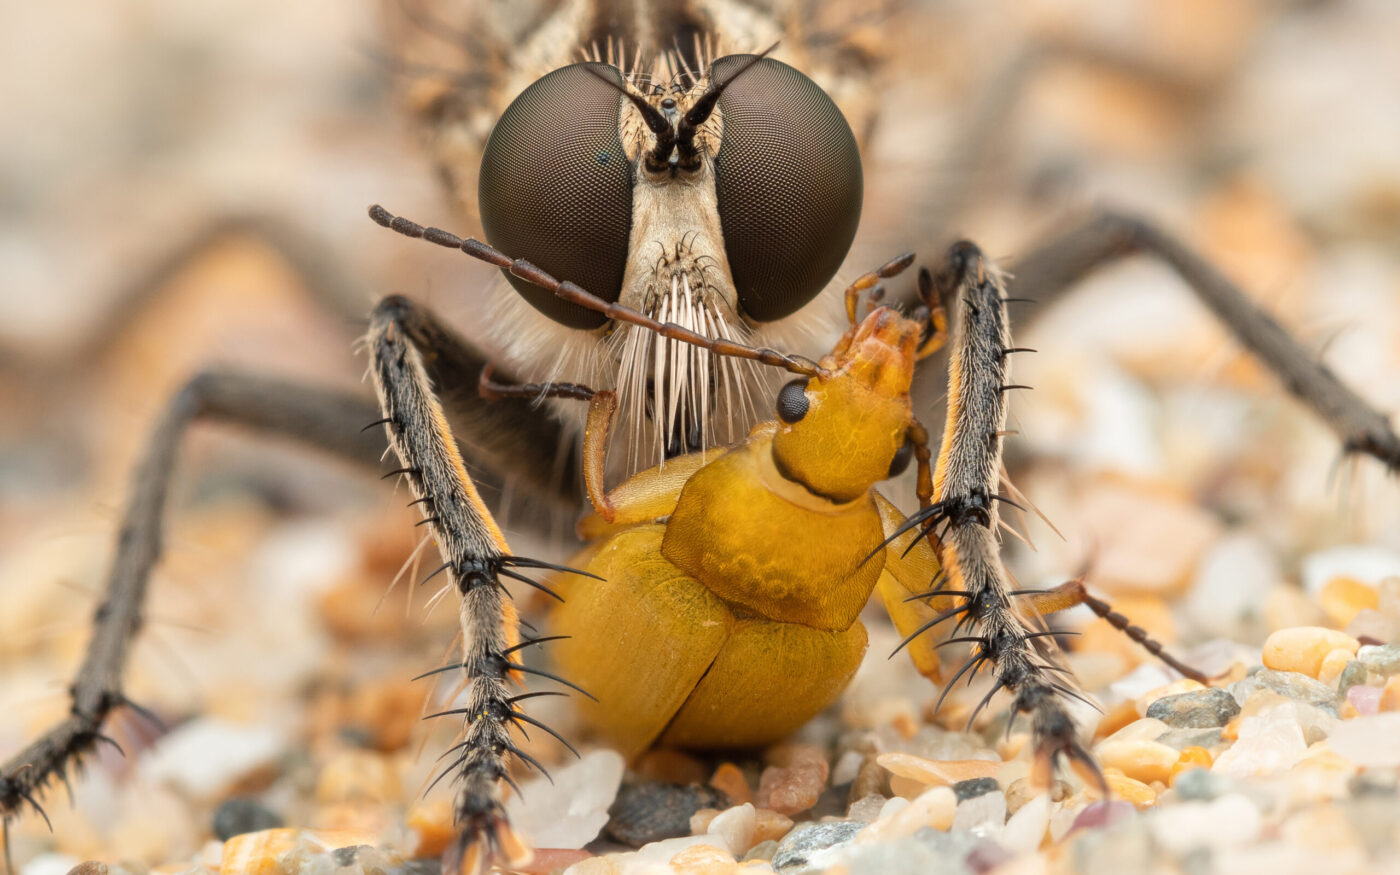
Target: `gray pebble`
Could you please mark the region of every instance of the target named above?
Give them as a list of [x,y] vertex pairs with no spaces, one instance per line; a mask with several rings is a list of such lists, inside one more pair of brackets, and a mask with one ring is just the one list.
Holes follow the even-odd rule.
[[1240,706],[1228,691],[1214,687],[1175,695],[1165,696],[1154,701],[1147,709],[1146,717],[1161,720],[1174,729],[1197,729],[1222,727],[1240,713]]
[[812,855],[820,850],[850,841],[867,824],[857,821],[830,821],[818,823],[809,823],[798,825],[779,843],[772,857],[773,866],[776,870],[793,869],[806,865]]
[[1357,659],[1373,671],[1387,677],[1400,673],[1400,646],[1389,644],[1384,645],[1370,645],[1361,647],[1358,652]]
[[1338,698],[1335,690],[1327,685],[1300,673],[1267,669],[1260,669],[1244,679],[1231,685],[1230,691],[1238,703],[1242,704],[1254,692],[1260,689],[1268,689],[1288,698],[1327,709],[1334,717],[1338,712]]
[[1214,748],[1222,740],[1222,731],[1217,727],[1207,729],[1173,729],[1156,738],[1157,742],[1167,745],[1179,750],[1195,746],[1210,749]]
[[995,778],[984,777],[961,781],[952,785],[956,798],[960,802],[1000,790],[1000,786]]
[[1339,695],[1345,696],[1350,687],[1367,684],[1369,668],[1363,661],[1353,659],[1349,661],[1343,670],[1338,681],[1337,688]]
[[779,844],[777,840],[772,839],[768,839],[759,843],[749,850],[743,857],[741,862],[746,862],[752,860],[756,860],[771,861],[778,848]]
[[605,827],[605,834],[621,843],[636,847],[664,839],[690,835],[690,817],[702,808],[726,809],[729,800],[724,794],[710,787],[653,781],[624,783],[609,810],[609,820]]
[[1211,801],[1229,790],[1229,781],[1203,768],[1201,769],[1190,769],[1177,775],[1172,788],[1181,800]]
[[226,841],[235,836],[247,833],[282,827],[285,823],[280,816],[256,800],[245,797],[233,797],[221,804],[215,812],[212,827],[215,836],[221,840]]

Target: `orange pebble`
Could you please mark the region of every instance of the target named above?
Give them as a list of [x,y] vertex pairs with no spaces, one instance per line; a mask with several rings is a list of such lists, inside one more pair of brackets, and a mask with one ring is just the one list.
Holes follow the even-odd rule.
[[1209,768],[1213,763],[1213,759],[1209,751],[1199,746],[1191,746],[1182,750],[1178,762],[1171,768],[1170,783],[1174,785],[1178,776],[1186,771],[1197,768]]
[[1330,579],[1318,594],[1318,603],[1330,621],[1339,627],[1347,627],[1362,609],[1377,609],[1379,605],[1379,594],[1376,589],[1355,579],[1343,576],[1338,576]]
[[1400,710],[1400,675],[1395,675],[1387,680],[1380,699],[1379,706],[1379,711],[1393,711]]
[[752,801],[752,792],[742,771],[734,764],[730,762],[724,762],[716,769],[709,782],[710,786],[723,792],[728,798],[732,805],[741,805]]
[[441,855],[456,834],[450,802],[444,800],[434,800],[413,805],[406,814],[406,825],[418,838],[414,853],[416,857],[436,857]]

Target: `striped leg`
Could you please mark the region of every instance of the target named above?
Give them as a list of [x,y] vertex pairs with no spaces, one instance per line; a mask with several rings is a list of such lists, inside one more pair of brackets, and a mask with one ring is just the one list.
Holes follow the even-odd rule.
[[536,585],[521,571],[554,566],[512,555],[504,537],[469,477],[424,363],[425,356],[435,358],[450,351],[419,348],[405,326],[425,314],[418,306],[400,296],[383,299],[372,315],[368,338],[373,378],[391,445],[414,492],[425,523],[431,527],[444,563],[440,569],[459,593],[463,649],[462,661],[435,671],[462,671],[466,684],[468,705],[451,713],[463,716],[464,734],[441,778],[452,773],[458,785],[453,811],[460,835],[444,856],[444,870],[453,873],[483,873],[494,861],[514,867],[528,863],[531,851],[508,824],[501,783],[513,784],[509,769],[512,756],[538,769],[540,765],[517,747],[511,736],[511,725],[524,722],[547,729],[515,707],[524,694],[510,688],[523,686],[523,673],[540,673],[512,659],[516,650],[544,639],[520,639],[517,612],[502,582],[507,577]]

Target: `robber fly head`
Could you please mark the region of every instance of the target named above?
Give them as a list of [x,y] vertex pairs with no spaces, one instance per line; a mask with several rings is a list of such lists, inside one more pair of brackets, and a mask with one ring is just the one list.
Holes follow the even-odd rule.
[[[555,70],[528,86],[503,113],[485,149],[479,179],[479,210],[488,241],[594,293],[707,335],[740,339],[803,308],[830,281],[849,249],[858,223],[864,189],[860,157],[851,128],[831,98],[806,75],[765,54],[724,56],[662,84],[604,63],[581,63]],[[739,365],[640,330],[609,324],[602,315],[579,308],[515,277],[507,277],[526,302],[562,326],[605,335],[624,415],[631,411],[637,424],[649,418],[659,447],[672,453],[708,441],[711,405],[730,405],[747,395]]]

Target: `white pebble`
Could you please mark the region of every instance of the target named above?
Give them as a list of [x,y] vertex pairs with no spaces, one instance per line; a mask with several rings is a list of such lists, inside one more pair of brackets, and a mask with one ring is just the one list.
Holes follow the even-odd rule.
[[1240,723],[1238,740],[1230,749],[1221,754],[1212,767],[1212,771],[1233,777],[1265,776],[1292,767],[1305,752],[1307,747],[1302,730],[1291,709],[1275,708],[1261,715],[1245,718]]
[[1244,794],[1232,793],[1208,802],[1189,802],[1157,809],[1147,818],[1147,823],[1160,844],[1180,854],[1202,847],[1214,850],[1223,848],[1247,845],[1255,840],[1261,830],[1261,818],[1258,808]]
[[737,857],[741,856],[754,846],[756,830],[756,809],[752,803],[746,803],[726,810],[715,816],[707,829],[707,833],[722,840],[729,853]]
[[958,804],[953,820],[952,829],[956,831],[965,831],[986,837],[995,837],[1001,832],[1006,820],[1006,801],[1004,793],[1000,791],[994,791],[965,800]]
[[240,778],[275,760],[287,746],[282,733],[270,726],[237,724],[216,718],[199,718],[177,728],[159,741],[153,752],[138,760],[144,774],[153,780],[167,782],[185,794],[200,799],[210,799]]
[[59,854],[50,853],[40,855],[21,866],[19,870],[20,875],[63,875],[83,861],[77,858]]
[[1022,805],[1007,821],[998,838],[1002,847],[1014,855],[1031,854],[1039,848],[1050,822],[1050,800],[1048,794],[1041,793]]
[[614,751],[598,750],[585,754],[582,759],[553,773],[553,785],[541,778],[523,785],[521,795],[512,797],[506,806],[511,820],[535,847],[578,849],[593,840],[608,820],[608,809],[615,798],[625,769],[624,759]]
[[1400,766],[1400,712],[1387,712],[1379,714],[1359,717],[1341,722],[1330,735],[1328,743],[1333,751],[1358,765],[1369,768],[1391,768]]
[[1345,576],[1373,586],[1386,577],[1400,576],[1400,554],[1377,546],[1350,545],[1333,548],[1312,553],[1301,561],[1301,575],[1304,588],[1309,595],[1316,596],[1331,578]]

